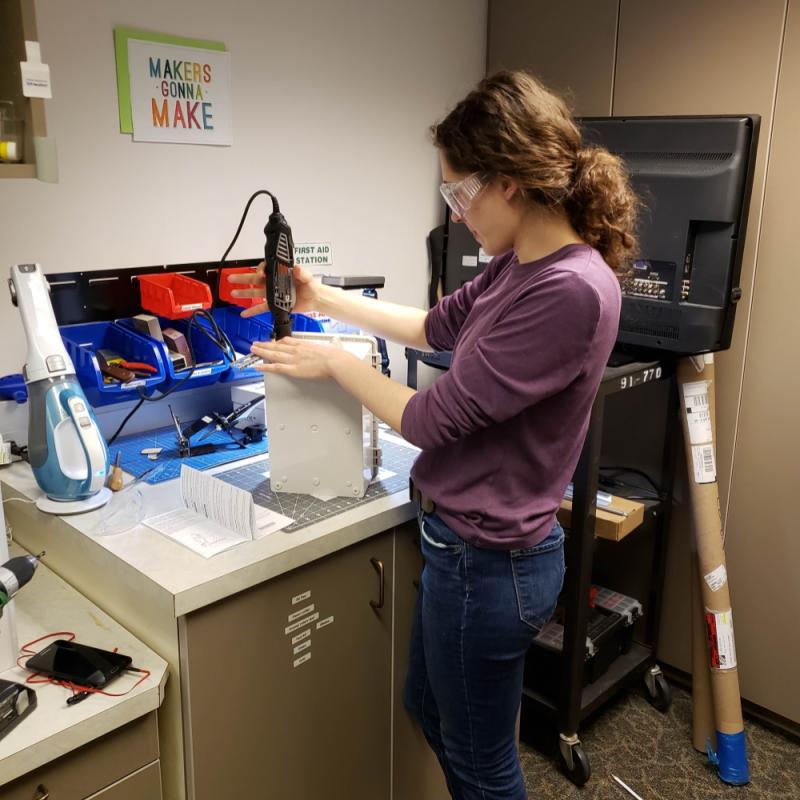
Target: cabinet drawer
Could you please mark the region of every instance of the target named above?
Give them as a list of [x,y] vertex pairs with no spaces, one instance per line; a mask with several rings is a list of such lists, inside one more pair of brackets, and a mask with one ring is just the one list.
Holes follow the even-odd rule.
[[[158,759],[157,715],[155,711],[15,780],[0,791],[3,800],[39,800],[49,793],[49,800],[83,800]],[[148,795],[141,795],[141,800],[148,800]]]
[[153,763],[96,794],[86,800],[162,800],[160,769],[160,762]]

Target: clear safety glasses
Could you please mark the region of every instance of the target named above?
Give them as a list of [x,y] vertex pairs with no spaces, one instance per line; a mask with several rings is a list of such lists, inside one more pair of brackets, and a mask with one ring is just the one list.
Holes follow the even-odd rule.
[[488,173],[474,173],[459,181],[451,182],[443,182],[440,186],[440,191],[449,208],[459,217],[463,217],[471,206],[475,198],[487,184],[489,177]]

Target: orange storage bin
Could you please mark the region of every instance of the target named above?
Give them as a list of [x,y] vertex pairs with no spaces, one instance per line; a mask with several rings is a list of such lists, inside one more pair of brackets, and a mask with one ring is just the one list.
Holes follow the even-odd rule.
[[230,284],[227,279],[227,276],[232,274],[253,273],[255,276],[258,272],[258,268],[254,267],[232,267],[221,269],[219,281],[219,296],[221,300],[231,304],[246,308],[265,302],[266,296],[246,298],[235,297],[231,295],[231,291],[235,288],[248,288],[244,284]]
[[164,273],[162,274],[145,274],[137,276],[140,288],[142,308],[157,315],[171,319],[181,319],[189,317],[195,310],[211,308],[212,298],[210,287],[205,283],[178,273]]

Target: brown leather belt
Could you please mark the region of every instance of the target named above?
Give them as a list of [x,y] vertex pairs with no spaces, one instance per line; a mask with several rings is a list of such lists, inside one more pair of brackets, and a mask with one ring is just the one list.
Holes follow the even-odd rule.
[[411,502],[416,502],[424,512],[430,514],[435,513],[436,505],[434,501],[414,485],[413,481],[409,481],[409,490]]

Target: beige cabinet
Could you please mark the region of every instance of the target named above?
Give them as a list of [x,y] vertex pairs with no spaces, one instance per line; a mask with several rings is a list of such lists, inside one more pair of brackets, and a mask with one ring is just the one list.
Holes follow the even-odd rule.
[[218,800],[223,797],[256,797],[266,800],[316,800],[323,797],[353,800],[378,800],[390,798],[391,736],[393,533],[389,531],[186,616],[182,624],[182,671],[189,730],[185,730],[188,772],[194,779],[188,795],[199,800]]
[[158,800],[162,797],[161,786],[156,712],[151,713],[72,752],[2,787],[0,795],[4,800],[92,800],[99,798],[106,800]]
[[408,523],[193,613],[183,619],[181,637],[184,707],[187,711],[186,756],[194,800],[216,800],[221,797],[258,797],[264,800],[317,800],[321,798],[360,800],[445,800],[449,796],[436,758],[403,706],[402,695],[418,584],[422,566],[415,524]]

